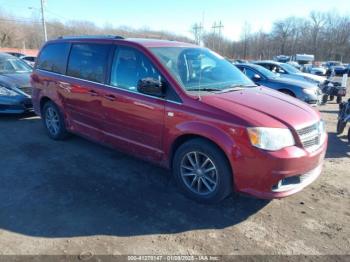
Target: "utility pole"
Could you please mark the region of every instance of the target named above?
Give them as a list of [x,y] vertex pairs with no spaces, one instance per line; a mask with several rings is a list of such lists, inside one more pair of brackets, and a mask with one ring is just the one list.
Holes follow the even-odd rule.
[[41,0],[41,11],[42,23],[44,36],[44,40],[46,43],[47,39],[47,34],[46,25],[44,11],[44,0]]
[[212,27],[213,31],[212,38],[212,48],[214,51],[215,47],[215,43],[216,31],[217,26],[215,21]]
[[193,26],[192,30],[193,28],[193,32],[195,37],[195,41],[197,45],[199,45],[201,41],[202,31],[203,27],[202,24],[197,24],[197,23]]
[[[216,36],[216,29],[218,29],[219,45],[219,53],[221,50],[221,38],[222,30],[224,27],[221,21],[219,21],[218,25],[215,21],[214,24],[212,27],[214,31],[214,39]],[[214,46],[213,47],[214,49]]]

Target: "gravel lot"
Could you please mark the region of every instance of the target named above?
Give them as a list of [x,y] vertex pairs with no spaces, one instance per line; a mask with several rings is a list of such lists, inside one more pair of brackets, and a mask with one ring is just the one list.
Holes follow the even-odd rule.
[[350,254],[350,147],[344,136],[339,137],[335,134],[338,105],[331,103],[320,108],[329,132],[329,146],[322,175],[315,183],[296,195],[281,200],[265,201],[236,195],[215,206],[199,205],[183,197],[178,191],[168,171],[93,143],[75,136],[64,142],[55,142],[48,138],[38,117],[30,116],[0,117],[0,254],[191,254]]

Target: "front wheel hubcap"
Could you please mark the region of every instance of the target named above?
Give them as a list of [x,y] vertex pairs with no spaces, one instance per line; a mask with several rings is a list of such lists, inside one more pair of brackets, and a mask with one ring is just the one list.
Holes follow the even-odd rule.
[[185,154],[181,162],[181,177],[186,186],[193,192],[200,195],[207,195],[215,191],[218,183],[218,172],[216,167],[212,159],[204,153],[195,151]]

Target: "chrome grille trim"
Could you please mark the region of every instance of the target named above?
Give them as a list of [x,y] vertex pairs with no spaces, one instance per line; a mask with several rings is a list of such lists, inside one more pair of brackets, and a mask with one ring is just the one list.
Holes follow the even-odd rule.
[[318,149],[321,145],[321,135],[319,131],[319,122],[316,123],[311,125],[300,129],[296,130],[301,142],[303,146],[307,151],[312,152]]

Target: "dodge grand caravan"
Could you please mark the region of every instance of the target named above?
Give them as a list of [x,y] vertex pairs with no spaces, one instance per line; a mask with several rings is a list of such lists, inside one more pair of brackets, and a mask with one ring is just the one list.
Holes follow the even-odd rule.
[[78,134],[98,142],[171,169],[179,186],[186,195],[200,202],[211,203],[220,201],[234,190],[261,198],[280,198],[296,193],[311,183],[320,175],[327,144],[327,134],[319,113],[308,105],[294,98],[262,86],[257,86],[234,66],[219,55],[207,49],[190,44],[171,41],[132,39],[110,36],[89,36],[60,38],[46,43],[41,50],[31,77],[34,108],[37,114],[41,116],[48,135],[55,140],[62,140],[70,133]]

